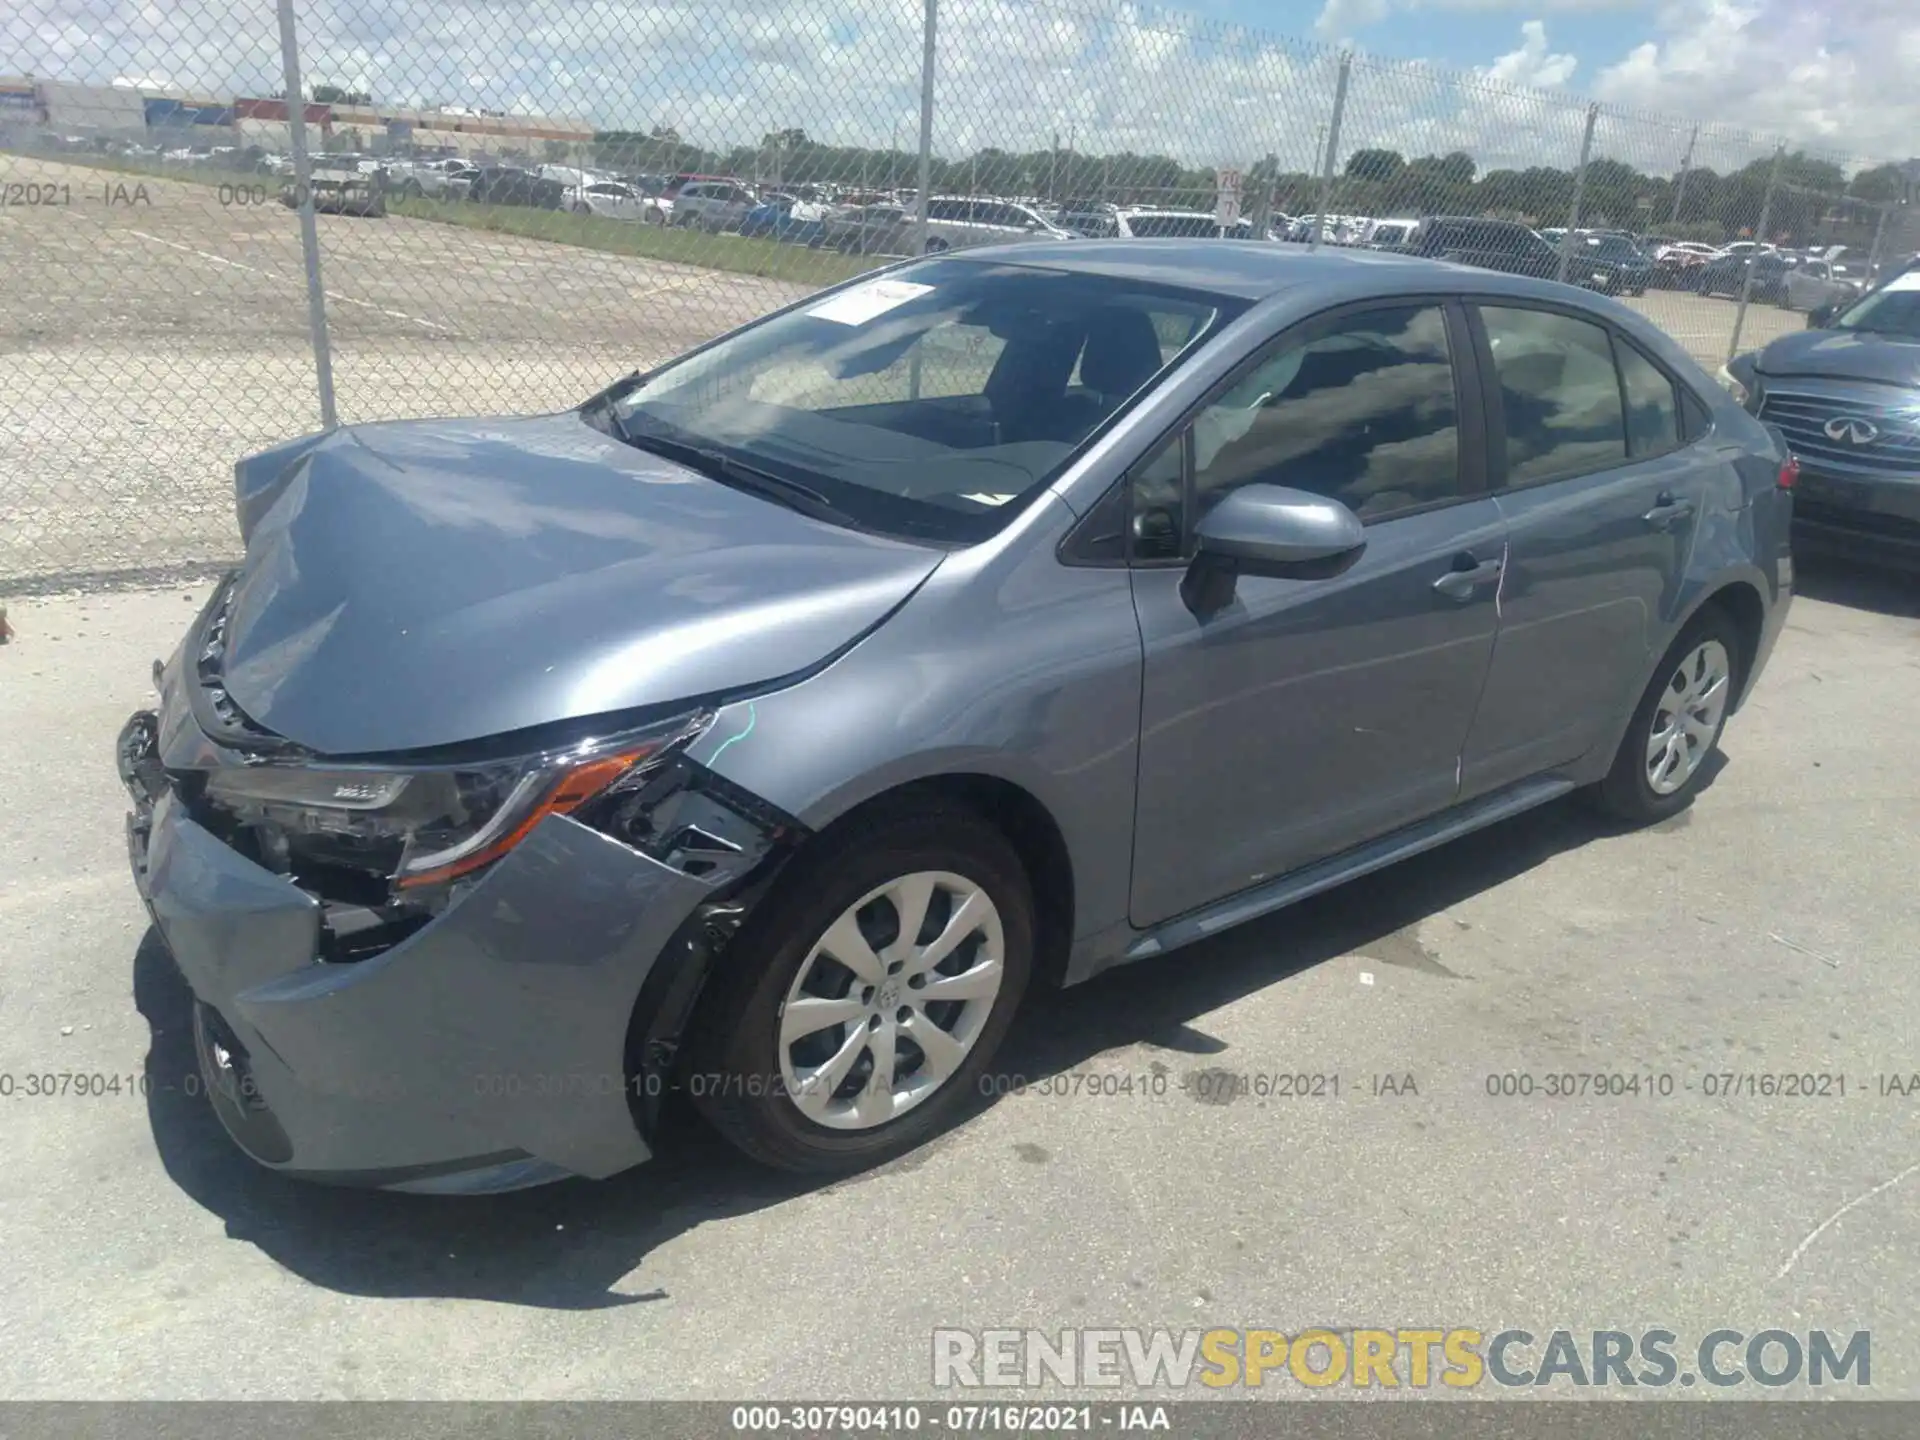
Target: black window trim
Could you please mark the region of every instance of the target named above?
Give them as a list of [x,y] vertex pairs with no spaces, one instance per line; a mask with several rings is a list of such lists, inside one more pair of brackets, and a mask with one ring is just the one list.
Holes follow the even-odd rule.
[[[1540,486],[1580,479],[1675,454],[1700,442],[1712,433],[1712,406],[1666,364],[1610,320],[1573,304],[1527,296],[1513,296],[1481,292],[1462,296],[1482,375],[1487,379],[1483,387],[1489,492],[1496,494],[1523,492]],[[1504,406],[1481,310],[1488,308],[1537,310],[1557,314],[1599,327],[1607,334],[1622,404],[1623,459],[1617,462],[1516,483],[1508,483]],[[1680,441],[1675,447],[1646,455],[1631,455],[1624,382],[1617,356],[1617,346],[1627,344],[1665,377],[1674,388]],[[1685,401],[1690,395],[1707,418],[1706,428],[1695,430]]]
[[[1071,558],[1075,544],[1089,539],[1087,523],[1108,499],[1104,493],[1062,541],[1057,553],[1063,563],[1148,569],[1185,568],[1193,559],[1192,527],[1195,521],[1195,472],[1191,424],[1203,410],[1244,379],[1282,345],[1294,341],[1304,330],[1372,311],[1439,307],[1444,314],[1455,389],[1456,425],[1460,433],[1457,457],[1460,490],[1456,495],[1362,518],[1363,527],[1382,524],[1483,499],[1494,491],[1483,366],[1473,345],[1467,305],[1456,292],[1410,292],[1351,301],[1305,316],[1268,338],[1146,444],[1114,484],[1127,490],[1128,500],[1124,519],[1126,555],[1121,561]],[[1142,558],[1133,554],[1132,484],[1139,471],[1159,458],[1165,444],[1176,438],[1181,447],[1183,536],[1179,555]]]

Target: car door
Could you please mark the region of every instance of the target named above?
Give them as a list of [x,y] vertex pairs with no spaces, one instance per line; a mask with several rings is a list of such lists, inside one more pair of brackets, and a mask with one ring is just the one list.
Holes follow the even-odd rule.
[[[1502,560],[1504,521],[1485,491],[1483,414],[1463,312],[1438,298],[1333,310],[1281,336],[1231,378],[1129,477],[1135,604],[1145,647],[1132,906],[1133,923],[1148,926],[1446,808],[1456,794],[1457,764],[1486,674],[1495,634],[1494,594]],[[1227,607],[1197,614],[1182,596],[1194,520],[1233,487],[1253,483],[1284,484],[1341,500],[1362,518],[1368,543],[1351,569],[1322,580],[1240,576]]]
[[1495,498],[1507,525],[1507,564],[1499,589],[1500,632],[1477,720],[1462,760],[1462,799],[1578,759],[1604,740],[1637,698],[1655,661],[1661,618],[1672,613],[1704,500],[1704,472],[1685,448],[1675,379],[1621,334],[1590,315],[1523,302],[1487,300],[1471,310],[1481,371],[1491,377],[1487,431]]

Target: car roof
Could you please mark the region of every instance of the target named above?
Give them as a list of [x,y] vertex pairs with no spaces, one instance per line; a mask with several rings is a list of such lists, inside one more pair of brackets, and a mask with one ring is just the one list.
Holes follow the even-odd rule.
[[993,260],[1165,285],[1186,286],[1253,301],[1301,286],[1365,280],[1378,283],[1383,293],[1431,291],[1438,280],[1442,288],[1461,288],[1462,279],[1473,279],[1473,288],[1489,293],[1544,293],[1564,299],[1567,287],[1441,261],[1374,251],[1332,247],[1316,251],[1304,246],[1265,241],[1197,237],[1193,238],[1044,241],[1026,242],[968,250],[961,258],[971,261]]

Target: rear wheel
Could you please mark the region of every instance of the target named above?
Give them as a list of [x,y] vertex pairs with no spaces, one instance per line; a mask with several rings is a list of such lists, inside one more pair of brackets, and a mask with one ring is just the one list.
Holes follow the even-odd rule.
[[1594,789],[1591,796],[1605,812],[1640,825],[1668,817],[1688,805],[1706,780],[1707,758],[1717,746],[1732,697],[1738,691],[1740,642],[1733,622],[1719,606],[1709,606],[1688,625],[1667,652],[1635,711],[1608,775]]
[[1027,985],[1033,949],[1033,904],[1027,877],[1013,849],[997,830],[969,810],[923,805],[866,817],[804,851],[736,938],[703,1008],[687,1084],[701,1110],[726,1138],[755,1160],[795,1172],[830,1173],[859,1170],[909,1151],[953,1121],[980,1091],[979,1080],[1002,1039]]
[[948,251],[950,247],[947,241],[937,236],[928,238],[925,245],[925,254],[939,254]]

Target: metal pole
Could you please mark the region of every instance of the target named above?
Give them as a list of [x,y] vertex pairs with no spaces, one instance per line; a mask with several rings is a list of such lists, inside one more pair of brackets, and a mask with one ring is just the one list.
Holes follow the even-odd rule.
[[301,239],[305,267],[311,343],[315,362],[321,425],[326,431],[337,427],[334,386],[324,301],[310,164],[306,141],[305,109],[292,0],[276,0],[283,61],[283,70]]
[[1673,226],[1678,224],[1693,154],[1700,127],[1696,124],[1691,132],[1677,179],[1675,196],[1669,225]]
[[1566,282],[1571,260],[1575,235],[1581,216],[1585,171],[1588,165],[1599,109],[1598,104],[1591,104],[1588,108],[1578,164],[1573,179],[1573,187],[1567,228],[1562,238],[1555,279],[1562,283]]
[[1879,261],[1888,215],[1891,208],[1891,204],[1884,204],[1878,207],[1878,215],[1874,235],[1868,255],[1866,280],[1869,285],[1873,282],[1876,267]]
[[1754,266],[1760,255],[1768,228],[1772,203],[1778,183],[1785,147],[1784,142],[1777,147],[1754,238],[1755,248],[1748,258],[1744,267],[1741,289],[1728,351],[1725,358],[1729,361],[1738,353],[1740,338],[1750,298]]
[[937,14],[938,0],[924,0],[923,59],[915,235],[916,252],[924,254],[927,246],[927,216],[931,174],[931,154],[934,114]]
[[1333,106],[1328,128],[1321,181],[1318,210],[1312,228],[1309,243],[1312,250],[1319,247],[1332,194],[1335,160],[1338,152],[1341,124],[1348,92],[1352,55],[1349,50],[1341,53]]

